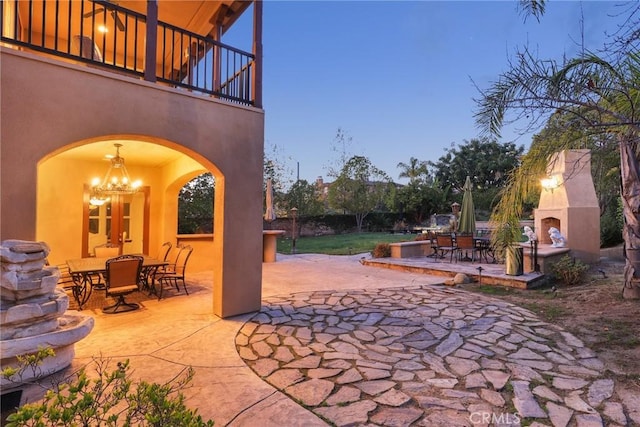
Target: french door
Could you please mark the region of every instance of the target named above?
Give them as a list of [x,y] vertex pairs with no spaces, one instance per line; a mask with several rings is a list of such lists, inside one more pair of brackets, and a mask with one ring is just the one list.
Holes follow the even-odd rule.
[[95,247],[105,245],[118,246],[120,254],[147,254],[149,245],[149,187],[143,187],[135,194],[117,195],[112,196],[109,201],[100,206],[94,206],[89,203],[90,188],[85,186],[83,217],[82,257],[93,256]]

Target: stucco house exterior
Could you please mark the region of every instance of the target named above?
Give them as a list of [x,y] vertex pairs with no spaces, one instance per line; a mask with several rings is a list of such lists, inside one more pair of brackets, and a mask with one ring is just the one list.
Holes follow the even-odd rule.
[[[193,1],[151,0],[118,1],[6,0],[0,4],[0,143],[1,165],[0,198],[0,240],[14,239],[44,241],[50,246],[49,262],[62,265],[67,259],[90,256],[95,246],[106,240],[120,245],[122,253],[154,253],[164,241],[195,247],[188,271],[212,271],[213,288],[212,312],[223,318],[260,309],[261,295],[262,249],[262,184],[264,129],[264,112],[262,108],[262,1],[227,0]],[[181,236],[177,234],[178,194],[185,183],[204,172],[211,172],[215,180],[213,234]],[[104,157],[115,154],[114,144],[121,144],[120,153],[132,178],[143,180],[141,190],[129,198],[112,198],[105,207],[90,204],[91,180],[104,175],[110,163]],[[241,18],[248,21],[250,48],[245,51],[223,43],[225,33]]]

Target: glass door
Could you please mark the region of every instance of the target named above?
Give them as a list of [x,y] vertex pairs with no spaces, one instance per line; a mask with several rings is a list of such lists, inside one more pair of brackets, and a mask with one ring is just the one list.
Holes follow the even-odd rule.
[[93,256],[95,247],[105,245],[119,245],[121,254],[148,254],[149,208],[149,187],[144,187],[134,194],[118,195],[111,196],[111,200],[100,206],[90,205],[89,200],[89,188],[85,187],[85,202],[83,226],[83,243],[82,247],[83,257]]

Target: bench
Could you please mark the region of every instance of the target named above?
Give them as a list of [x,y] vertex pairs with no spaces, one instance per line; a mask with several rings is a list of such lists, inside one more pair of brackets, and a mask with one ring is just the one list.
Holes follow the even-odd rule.
[[391,258],[407,258],[423,256],[428,256],[432,254],[431,243],[429,240],[424,240],[422,241],[412,241],[393,243],[389,245],[391,249]]

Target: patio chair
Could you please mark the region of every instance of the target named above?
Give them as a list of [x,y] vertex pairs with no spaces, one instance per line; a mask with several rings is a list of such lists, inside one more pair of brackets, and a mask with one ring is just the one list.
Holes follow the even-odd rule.
[[456,241],[456,261],[459,259],[463,259],[462,256],[467,257],[470,252],[471,254],[470,262],[474,262],[476,252],[479,252],[479,248],[475,245],[473,234],[469,233],[460,233],[455,235]]
[[179,283],[181,281],[185,292],[188,296],[188,291],[186,287],[185,275],[187,264],[193,250],[192,246],[186,246],[181,248],[180,252],[179,252],[175,266],[175,271],[160,274],[157,278],[159,285],[158,299],[162,299],[163,289],[165,285],[171,285],[175,286],[177,291],[179,291]]
[[[94,256],[97,258],[111,258],[116,257],[120,255],[120,247],[116,245],[112,245],[108,243],[102,245],[94,247]],[[96,289],[104,289],[104,278],[102,274],[92,274],[87,276],[90,280],[91,286]]]
[[160,269],[159,269],[158,273],[175,273],[176,269],[176,265],[180,254],[183,247],[179,245],[170,248],[165,257],[165,261],[169,263]]
[[[72,275],[70,274],[68,265],[66,264],[60,264],[53,266],[58,269],[59,274],[59,278],[56,287],[62,287],[66,291],[72,290],[75,285]],[[45,265],[48,267],[52,267],[48,259],[45,259]]]
[[140,273],[143,261],[143,257],[134,255],[124,255],[117,257],[106,260],[106,270],[104,275],[106,296],[116,298],[116,304],[102,308],[102,312],[108,314],[131,311],[139,308],[138,304],[126,302],[125,296],[139,290],[140,286]]
[[432,257],[437,260],[438,254],[438,246],[437,241],[436,234],[434,231],[430,230],[428,232],[427,230],[428,241],[429,239],[432,251],[431,255],[430,253],[427,257]]
[[120,254],[120,250],[119,246],[107,244],[104,245],[96,246],[94,249],[94,253],[95,257],[100,258],[109,258],[116,257]]
[[165,261],[172,247],[171,243],[167,241],[163,243],[159,249],[157,254],[156,254],[155,258],[159,260]]
[[447,253],[450,255],[450,262],[452,262],[454,254],[456,250],[456,247],[453,234],[451,233],[437,233],[436,238],[437,246],[440,258],[444,258]]
[[[157,267],[151,267],[145,268],[144,265],[141,271],[141,281],[144,288],[152,293],[155,291],[153,286],[155,279],[157,273],[159,268]],[[154,258],[161,261],[166,261],[168,255],[172,247],[171,243],[167,241],[162,244],[159,249]]]

